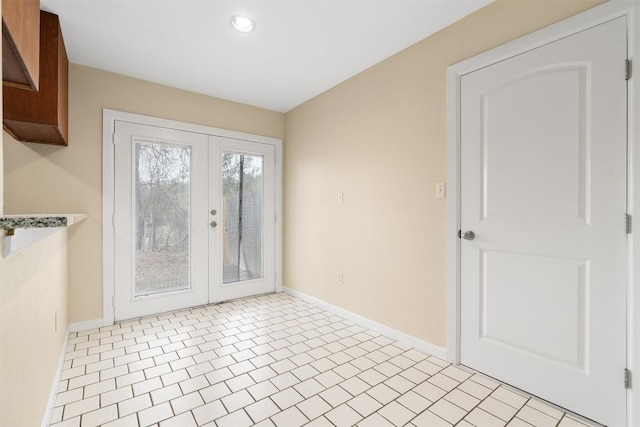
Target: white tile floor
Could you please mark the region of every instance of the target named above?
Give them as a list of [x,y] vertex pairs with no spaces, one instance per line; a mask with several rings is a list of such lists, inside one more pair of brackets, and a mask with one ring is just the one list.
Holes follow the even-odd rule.
[[274,294],[122,322],[113,326],[71,334],[51,426],[78,426],[241,427],[254,425],[283,427],[310,426],[351,426],[374,427],[397,426],[436,427],[442,426],[485,427],[500,426],[523,427],[540,426],[585,427],[578,419],[485,377],[456,367],[285,294]]

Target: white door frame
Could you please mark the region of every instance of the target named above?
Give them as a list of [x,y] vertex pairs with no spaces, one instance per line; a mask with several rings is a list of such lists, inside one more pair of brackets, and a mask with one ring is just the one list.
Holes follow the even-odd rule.
[[[449,67],[447,71],[447,135],[447,179],[448,183],[447,212],[447,359],[454,364],[460,364],[460,241],[457,235],[460,225],[460,82],[463,75],[560,39],[621,16],[627,17],[628,27],[628,57],[636,69],[628,83],[628,202],[627,212],[632,216],[636,212],[640,213],[640,182],[634,186],[634,175],[640,173],[640,121],[638,117],[640,102],[640,84],[636,84],[640,70],[640,43],[634,43],[640,36],[640,1],[613,0],[606,3]],[[640,367],[640,327],[634,327],[633,319],[640,316],[640,292],[634,292],[634,278],[640,277],[640,251],[634,251],[633,247],[640,247],[640,230],[637,224],[628,236],[627,325],[627,348],[628,368],[633,372],[635,367]],[[632,389],[628,394],[628,426],[635,426],[633,414],[640,414],[640,392],[634,393]],[[619,379],[623,382],[623,372]]]
[[115,229],[113,220],[115,211],[114,196],[115,180],[114,143],[115,121],[122,121],[146,125],[227,138],[273,145],[275,149],[275,210],[276,214],[275,233],[275,270],[276,274],[275,291],[282,292],[282,225],[281,221],[282,199],[282,140],[275,138],[170,120],[107,109],[103,109],[103,209],[102,213],[103,223],[103,316],[102,321],[104,326],[114,324],[115,314],[113,299],[115,292],[115,272],[114,235]]

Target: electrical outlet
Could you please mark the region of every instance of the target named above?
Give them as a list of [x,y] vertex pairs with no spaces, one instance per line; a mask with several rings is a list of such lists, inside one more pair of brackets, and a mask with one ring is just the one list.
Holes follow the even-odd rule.
[[338,204],[343,204],[344,202],[344,194],[343,192],[339,192],[338,197]]
[[338,273],[337,276],[337,283],[338,285],[342,285],[343,283],[343,273]]

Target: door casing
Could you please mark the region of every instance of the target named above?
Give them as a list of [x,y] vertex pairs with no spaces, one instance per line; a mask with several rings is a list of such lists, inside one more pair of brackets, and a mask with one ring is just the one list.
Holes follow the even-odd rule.
[[275,138],[234,131],[135,114],[107,109],[103,109],[103,219],[102,223],[103,237],[103,311],[102,326],[113,325],[115,317],[115,313],[113,300],[115,293],[115,259],[114,250],[115,246],[114,235],[115,229],[113,220],[115,211],[114,197],[115,181],[115,161],[113,137],[115,129],[115,122],[120,121],[197,133],[213,136],[217,136],[242,141],[247,141],[273,145],[275,149],[275,210],[276,214],[275,229],[275,292],[282,292],[282,256],[282,226],[281,222],[282,198],[282,140]]
[[[640,185],[634,185],[634,175],[640,172],[640,121],[638,117],[640,102],[640,84],[635,83],[637,76],[633,75],[634,62],[640,64],[640,43],[635,42],[640,36],[640,1],[610,1],[533,33],[451,66],[447,70],[447,128],[448,132],[447,147],[447,178],[448,184],[447,207],[447,359],[454,364],[460,364],[460,243],[458,232],[460,228],[460,123],[461,77],[466,74],[533,49],[610,20],[623,16],[628,20],[628,57],[632,62],[632,75],[628,82],[627,112],[628,134],[628,169],[627,184],[628,200],[627,213],[633,216],[634,212],[640,214]],[[640,277],[640,252],[633,249],[640,246],[640,234],[637,225],[628,236],[627,309],[627,368],[633,372],[635,367],[640,367],[640,327],[634,327],[633,319],[640,314],[640,292],[634,292],[634,277]],[[627,425],[632,427],[640,415],[640,393],[630,389],[627,394]],[[623,382],[623,372],[619,379]]]

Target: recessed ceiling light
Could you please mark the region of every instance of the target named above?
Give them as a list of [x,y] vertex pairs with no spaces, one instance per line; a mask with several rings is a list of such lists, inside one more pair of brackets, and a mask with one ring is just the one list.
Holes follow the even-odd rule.
[[254,30],[256,25],[254,21],[247,17],[238,15],[231,18],[230,21],[231,25],[237,30],[241,32],[248,33]]

